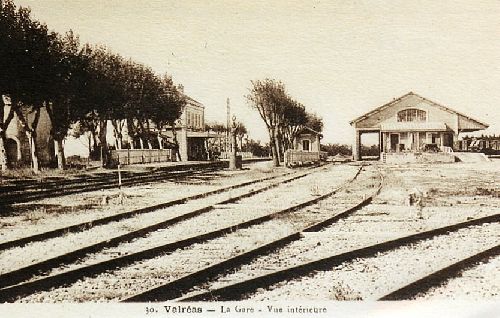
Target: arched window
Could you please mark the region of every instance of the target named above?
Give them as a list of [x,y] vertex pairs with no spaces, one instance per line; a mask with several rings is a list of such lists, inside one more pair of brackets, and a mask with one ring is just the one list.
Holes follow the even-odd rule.
[[426,121],[426,112],[422,110],[416,109],[406,109],[399,112],[398,111],[397,117],[397,121],[400,122],[412,122],[416,121],[418,122],[422,122]]

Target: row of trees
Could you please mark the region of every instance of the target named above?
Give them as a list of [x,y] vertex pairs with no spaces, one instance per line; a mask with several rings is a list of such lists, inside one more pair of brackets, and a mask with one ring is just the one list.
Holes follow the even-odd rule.
[[249,93],[246,97],[250,106],[258,111],[267,128],[269,134],[271,151],[273,159],[274,166],[278,166],[284,159],[284,152],[293,147],[293,140],[304,126],[321,133],[323,126],[322,119],[315,114],[307,112],[304,105],[292,98],[287,92],[283,83],[272,79],[262,80],[252,81],[252,86]]
[[71,31],[61,34],[49,31],[46,25],[32,18],[29,9],[15,6],[11,0],[0,1],[0,96],[8,96],[12,104],[7,115],[5,105],[0,105],[0,162],[4,171],[8,166],[5,146],[7,128],[16,116],[29,139],[33,171],[38,172],[37,126],[40,120],[41,111],[45,109],[51,121],[51,137],[55,141],[59,168],[64,168],[63,141],[73,124],[78,123],[78,130],[91,136],[93,148],[99,147],[103,164],[107,161],[106,131],[108,120],[112,123],[116,141],[116,148],[120,149],[123,143],[123,130],[126,125],[130,136],[142,140],[149,137],[153,126],[157,132],[167,125],[173,126],[186,102],[184,95],[177,88],[169,75],[158,76],[148,67],[112,52],[105,47],[86,44],[82,45],[76,35]]

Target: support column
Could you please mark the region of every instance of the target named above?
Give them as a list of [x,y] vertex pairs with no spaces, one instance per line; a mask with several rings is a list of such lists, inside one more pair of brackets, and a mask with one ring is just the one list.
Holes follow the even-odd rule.
[[379,149],[380,155],[382,155],[384,147],[382,146],[384,145],[383,142],[383,134],[380,130],[379,132]]
[[353,160],[355,161],[359,161],[361,160],[360,147],[361,132],[357,129],[355,129],[354,136],[354,141],[352,150],[353,156]]
[[[452,146],[453,150],[465,150],[463,149],[467,150],[467,146],[466,146],[462,149],[461,148],[463,147],[461,147],[458,144],[459,138],[459,132],[457,131],[458,132],[453,131],[452,137],[452,141],[453,145]],[[454,149],[456,148],[456,145],[458,145],[458,149]],[[465,144],[466,145],[467,145],[466,141]]]
[[179,152],[181,157],[181,161],[188,161],[188,150],[189,144],[188,146],[187,129],[184,127],[183,127],[177,137],[178,138],[179,148]]
[[415,151],[419,152],[420,150],[421,152],[420,145],[420,132],[417,131],[413,133],[415,133],[415,143],[416,143],[415,147]]

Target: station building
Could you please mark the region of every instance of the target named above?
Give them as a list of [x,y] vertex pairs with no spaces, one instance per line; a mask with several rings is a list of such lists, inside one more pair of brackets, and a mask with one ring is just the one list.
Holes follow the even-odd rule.
[[284,160],[285,166],[290,166],[301,165],[304,163],[316,163],[326,159],[326,152],[321,152],[321,146],[320,142],[322,137],[323,137],[321,133],[314,130],[308,127],[302,127],[297,133],[293,140],[292,149],[285,150],[284,156]]
[[360,146],[362,135],[368,133],[378,133],[380,156],[383,161],[400,162],[416,162],[425,157],[425,161],[452,161],[455,157],[443,155],[451,153],[457,148],[459,133],[470,132],[486,129],[488,125],[469,116],[410,92],[363,115],[349,122],[354,129],[353,156],[355,160],[361,160]]
[[[175,126],[181,161],[198,160],[206,160],[207,146],[208,137],[209,138],[213,137],[205,129],[205,106],[201,103],[186,95],[186,104],[183,109],[181,115],[177,121]],[[165,131],[162,135],[166,137],[166,141],[173,142],[173,134],[172,127],[167,127]]]
[[323,137],[321,133],[314,130],[308,127],[303,127],[297,134],[294,139],[293,144],[293,149],[295,150],[309,152],[320,152],[320,141],[322,137]]
[[[126,124],[123,134],[128,137],[128,145],[127,149],[114,150],[110,151],[113,158],[123,164],[160,162],[169,161],[202,161],[208,159],[208,155],[209,139],[221,138],[221,136],[205,129],[205,106],[201,103],[183,93],[182,86],[181,91],[184,95],[186,102],[181,111],[181,115],[176,121],[174,126],[166,126],[159,131],[151,121],[149,124],[150,131],[147,137],[147,149],[142,149],[144,145],[140,137],[132,138],[128,134]],[[107,140],[110,145],[116,143],[111,125],[108,125]],[[176,138],[179,149],[179,158],[175,157]]]

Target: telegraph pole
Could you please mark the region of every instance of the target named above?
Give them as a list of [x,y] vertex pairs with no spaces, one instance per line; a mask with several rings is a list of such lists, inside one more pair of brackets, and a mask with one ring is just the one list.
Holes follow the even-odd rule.
[[227,105],[226,109],[227,113],[226,130],[226,136],[225,149],[226,153],[229,153],[230,151],[230,132],[231,128],[230,111],[230,100],[231,99],[227,98]]

